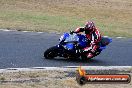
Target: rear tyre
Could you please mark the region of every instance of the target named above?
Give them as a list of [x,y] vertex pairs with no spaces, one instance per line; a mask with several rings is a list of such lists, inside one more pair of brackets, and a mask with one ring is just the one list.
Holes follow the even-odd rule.
[[58,47],[54,46],[50,48],[45,51],[44,54],[45,59],[52,59],[57,56],[57,48]]
[[87,61],[91,59],[92,58],[89,58],[86,56],[87,52],[83,52],[85,53],[82,53],[81,57],[82,61]]
[[91,59],[92,58],[87,58],[87,56],[83,55],[81,57],[82,62],[83,61],[87,61]]

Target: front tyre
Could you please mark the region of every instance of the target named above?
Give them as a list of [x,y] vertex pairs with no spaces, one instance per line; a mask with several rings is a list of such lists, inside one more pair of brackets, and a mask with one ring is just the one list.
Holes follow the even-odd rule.
[[57,48],[58,47],[54,46],[50,48],[45,51],[44,54],[45,59],[52,59],[57,56]]

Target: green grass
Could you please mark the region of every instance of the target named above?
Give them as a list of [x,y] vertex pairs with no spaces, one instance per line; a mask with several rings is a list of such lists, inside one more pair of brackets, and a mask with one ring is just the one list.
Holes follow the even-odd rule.
[[7,11],[9,12],[2,12],[0,13],[0,17],[3,21],[0,24],[1,28],[12,28],[25,30],[36,31],[50,31],[63,32],[71,29],[77,26],[77,25],[81,25],[82,23],[81,24],[81,19],[77,19],[73,17],[67,17],[55,15],[50,15],[46,13],[41,14],[29,12],[13,12]]
[[102,35],[113,36],[111,37],[121,36],[128,37],[132,37],[132,22],[131,24],[132,18],[132,11],[131,13],[132,8],[132,4],[131,0],[119,0],[115,1],[113,0],[109,1],[105,0],[107,1],[101,0],[103,1],[98,0],[94,1],[86,0],[81,0],[79,3],[74,0],[53,1],[49,0],[1,0],[0,3],[0,28],[5,28],[17,30],[37,31],[50,32],[65,32],[71,30],[76,30],[74,29],[80,26],[84,26],[84,25],[87,20],[93,20],[98,28],[99,28],[102,34]]

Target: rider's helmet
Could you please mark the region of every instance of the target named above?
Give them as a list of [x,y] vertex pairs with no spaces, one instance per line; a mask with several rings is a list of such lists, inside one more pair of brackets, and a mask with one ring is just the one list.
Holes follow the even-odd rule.
[[85,32],[86,34],[90,34],[89,33],[94,31],[95,27],[94,22],[90,21],[89,21],[85,23],[85,28],[84,26]]

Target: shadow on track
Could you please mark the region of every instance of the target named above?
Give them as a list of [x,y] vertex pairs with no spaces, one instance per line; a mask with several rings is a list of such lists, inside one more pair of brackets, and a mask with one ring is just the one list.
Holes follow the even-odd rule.
[[98,64],[96,65],[101,64],[105,62],[101,61],[98,57],[98,59],[94,58],[88,60],[74,59],[70,59],[62,58],[56,57],[58,58],[51,59],[47,59],[43,58],[43,59],[48,60],[52,61],[50,60],[58,62],[62,63],[61,62],[65,63],[63,62],[68,63],[70,62],[71,63],[77,63],[88,64],[86,63],[93,64]]

